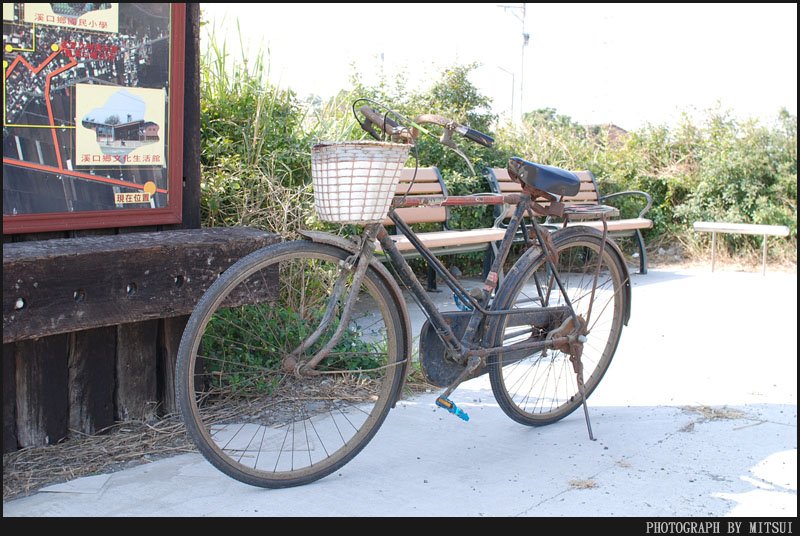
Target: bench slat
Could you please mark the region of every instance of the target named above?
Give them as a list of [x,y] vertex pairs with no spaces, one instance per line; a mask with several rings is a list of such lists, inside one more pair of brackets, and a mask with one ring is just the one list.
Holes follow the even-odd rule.
[[[415,183],[430,182],[439,182],[440,178],[436,168],[428,167],[424,168],[418,168],[416,174]],[[412,178],[414,178],[414,168],[402,168],[399,181],[402,182],[411,182]]]
[[789,228],[785,226],[777,225],[745,224],[739,223],[713,222],[694,222],[693,226],[695,231],[708,232],[716,232],[778,236],[788,236],[789,232]]
[[[446,207],[406,207],[395,209],[398,214],[407,224],[411,225],[419,223],[442,223],[446,221],[447,215]],[[384,226],[389,225],[395,225],[388,217],[382,222]]]
[[[487,228],[483,229],[443,231],[420,233],[416,234],[424,244],[431,249],[455,247],[466,245],[489,243],[489,242],[502,240],[505,234],[505,229],[497,228]],[[413,246],[405,236],[401,235],[391,235],[399,251],[414,251]],[[375,250],[382,253],[379,243]]]
[[[632,219],[611,220],[607,220],[609,232],[635,230],[652,228],[653,224],[651,220],[643,218],[630,218]],[[591,227],[602,231],[603,227],[602,222],[597,220],[591,221],[574,221],[569,223],[568,226],[582,225]]]
[[412,195],[419,195],[442,194],[442,187],[437,183],[426,182],[420,183],[410,183],[402,182],[398,184],[395,195],[398,196],[407,194]]

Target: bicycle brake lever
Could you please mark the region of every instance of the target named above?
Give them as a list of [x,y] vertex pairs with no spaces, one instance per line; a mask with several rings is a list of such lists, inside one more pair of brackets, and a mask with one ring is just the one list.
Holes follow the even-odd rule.
[[460,156],[467,164],[472,174],[475,175],[475,171],[473,166],[471,162],[468,158],[452,140],[440,140],[443,144],[450,148]]

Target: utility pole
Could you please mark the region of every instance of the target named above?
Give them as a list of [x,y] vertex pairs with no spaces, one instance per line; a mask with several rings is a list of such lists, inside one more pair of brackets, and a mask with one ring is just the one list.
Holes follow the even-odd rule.
[[510,119],[513,121],[517,121],[514,113],[515,109],[515,103],[514,105],[515,97],[515,76],[514,72],[506,69],[497,65],[495,67],[508,74],[511,76],[511,84]]
[[518,116],[517,123],[521,123],[523,111],[524,85],[524,56],[525,48],[528,44],[530,39],[530,34],[525,31],[526,3],[522,3],[521,6],[511,5],[498,5],[498,7],[502,7],[507,13],[510,13],[520,21],[522,26],[522,39],[520,67],[520,82],[519,99]]

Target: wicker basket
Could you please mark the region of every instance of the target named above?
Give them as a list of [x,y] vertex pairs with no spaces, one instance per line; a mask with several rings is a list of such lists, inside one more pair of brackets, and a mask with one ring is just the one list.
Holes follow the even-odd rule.
[[321,142],[312,148],[312,178],[316,210],[320,219],[327,222],[362,224],[379,222],[385,219],[397,186],[400,174],[409,153],[410,145],[375,141],[355,141],[351,142]]

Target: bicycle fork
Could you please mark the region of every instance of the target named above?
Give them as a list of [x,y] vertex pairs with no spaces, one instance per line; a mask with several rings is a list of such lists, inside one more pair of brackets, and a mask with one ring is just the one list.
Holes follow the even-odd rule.
[[[341,269],[335,283],[324,314],[317,329],[296,348],[285,357],[282,362],[282,367],[285,371],[290,372],[314,375],[319,373],[314,369],[322,360],[326,358],[340,341],[348,326],[360,287],[372,258],[375,246],[374,244],[380,223],[367,225],[362,236],[358,253],[352,255],[340,262]],[[341,299],[346,291],[347,279],[352,275],[349,292],[345,300],[338,326],[326,345],[305,362],[301,362],[301,355],[318,341],[322,334],[328,330],[335,318]]]

